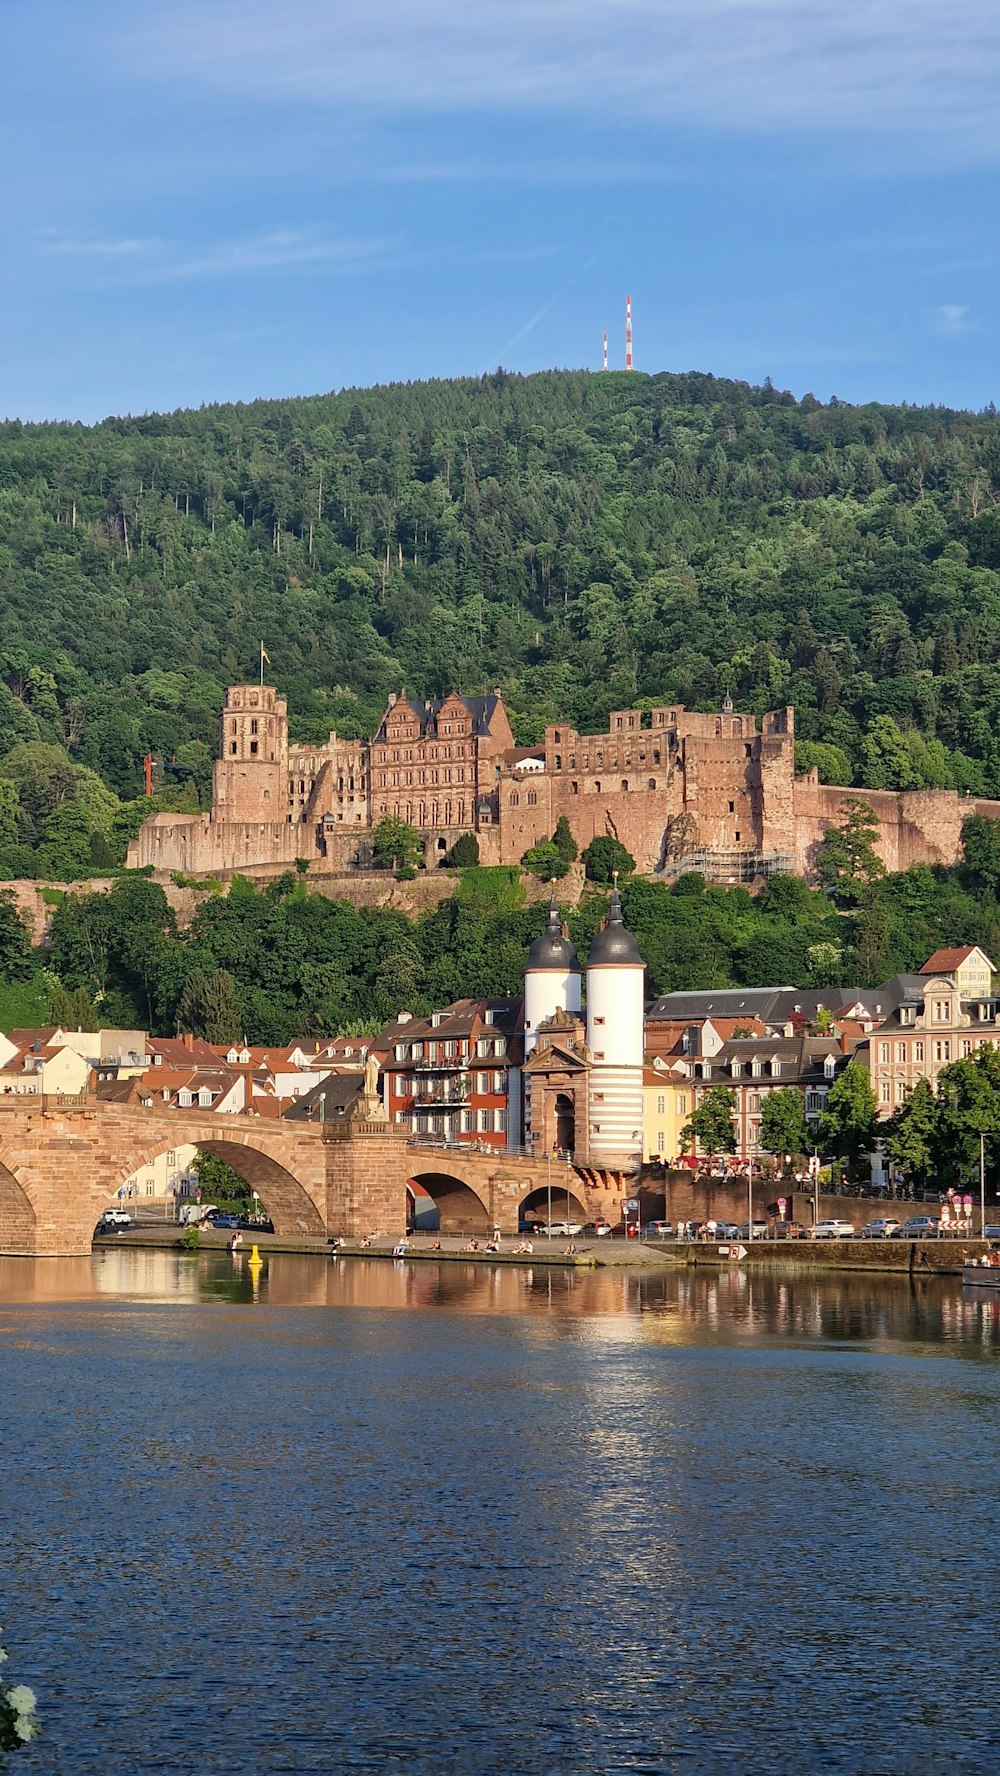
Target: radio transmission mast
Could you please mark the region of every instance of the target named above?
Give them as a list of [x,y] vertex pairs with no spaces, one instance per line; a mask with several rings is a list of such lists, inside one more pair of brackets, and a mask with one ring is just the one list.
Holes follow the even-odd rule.
[[606,373],[608,369],[608,335],[606,329],[603,334],[603,369]]
[[626,299],[625,339],[625,369],[630,372],[633,368],[633,342],[631,296],[627,294]]

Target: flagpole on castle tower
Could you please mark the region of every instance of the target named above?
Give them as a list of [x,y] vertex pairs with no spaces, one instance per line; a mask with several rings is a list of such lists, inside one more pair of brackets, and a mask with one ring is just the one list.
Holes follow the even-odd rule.
[[270,664],[270,659],[265,649],[263,639],[260,643],[260,686],[263,687],[264,681],[264,663]]

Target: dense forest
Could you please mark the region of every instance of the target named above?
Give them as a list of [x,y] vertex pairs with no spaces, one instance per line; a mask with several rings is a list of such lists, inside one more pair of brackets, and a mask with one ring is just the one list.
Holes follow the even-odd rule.
[[795,704],[801,764],[818,764],[825,779],[899,788],[938,785],[1000,796],[1000,423],[995,414],[829,403],[702,375],[549,373],[523,378],[499,371],[493,376],[75,425],[0,425],[0,877],[44,872],[69,878],[118,862],[142,814],[142,757],[165,760],[157,806],[204,804],[222,685],[254,674],[263,636],[298,739],[370,734],[392,689],[427,695],[501,684],[524,743],[556,716],[595,730],[612,707],[667,700],[710,708],[729,690],[742,708]]

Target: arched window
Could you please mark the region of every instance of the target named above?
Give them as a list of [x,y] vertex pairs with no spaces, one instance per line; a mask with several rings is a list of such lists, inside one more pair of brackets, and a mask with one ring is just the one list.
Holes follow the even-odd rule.
[[515,807],[519,805],[519,793],[515,791],[510,794],[510,806]]
[[656,787],[656,782],[655,778],[649,778],[647,786],[649,790],[655,791]]
[[629,784],[627,779],[623,779],[621,782],[621,791],[627,793],[629,789]]

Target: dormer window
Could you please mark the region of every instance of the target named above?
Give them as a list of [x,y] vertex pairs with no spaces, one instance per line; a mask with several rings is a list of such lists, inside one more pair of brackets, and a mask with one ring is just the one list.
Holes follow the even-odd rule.
[[779,1077],[781,1073],[781,1060],[775,1057],[771,1062],[771,1077]]
[[827,1080],[832,1080],[835,1074],[836,1062],[834,1056],[828,1054],[824,1059],[824,1074]]
[[763,1068],[761,1060],[754,1058],[751,1063],[751,1075],[756,1078],[762,1075]]

